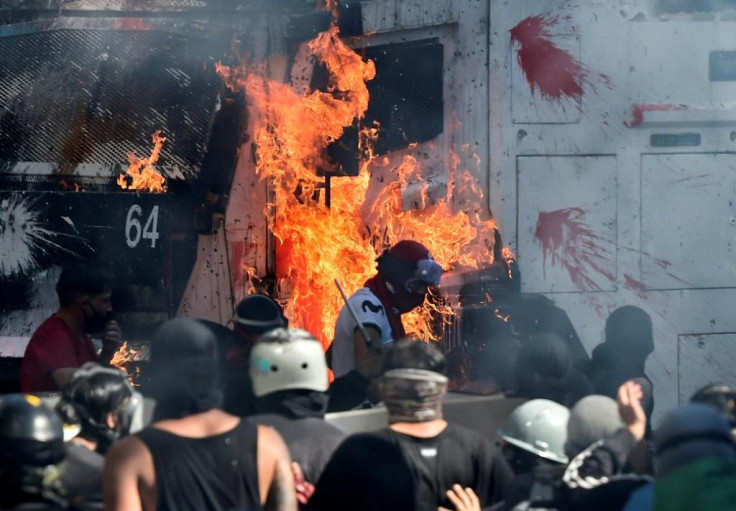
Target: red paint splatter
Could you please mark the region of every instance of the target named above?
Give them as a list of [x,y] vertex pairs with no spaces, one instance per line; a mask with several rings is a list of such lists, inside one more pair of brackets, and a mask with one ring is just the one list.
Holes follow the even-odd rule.
[[245,242],[241,240],[230,242],[230,261],[231,281],[233,289],[239,289],[243,284],[243,278],[244,274],[242,264],[245,252]]
[[656,111],[669,111],[686,110],[689,108],[685,105],[665,104],[634,104],[632,108],[632,121],[624,121],[624,125],[629,128],[634,128],[642,125],[645,112]]
[[[664,270],[665,274],[682,283],[689,286],[692,286],[692,284],[685,280],[670,272],[668,269],[672,264],[670,261],[664,259],[658,258],[653,258],[654,262]],[[648,255],[650,254],[645,254]]]
[[646,299],[647,298],[644,292],[645,288],[644,284],[640,281],[635,279],[628,274],[624,274],[624,287],[631,290],[638,296],[642,299]]
[[573,283],[581,290],[601,290],[600,286],[596,282],[590,272],[598,273],[610,281],[615,281],[615,276],[603,267],[603,263],[610,260],[611,252],[602,245],[612,242],[597,235],[583,220],[586,213],[582,208],[569,208],[550,212],[539,212],[535,235],[542,245],[544,270],[545,277],[548,258],[551,265],[562,267],[568,272]]
[[518,42],[520,47],[517,53],[517,60],[533,92],[538,88],[543,98],[553,101],[568,99],[580,100],[584,92],[584,85],[591,83],[590,77],[594,75],[610,86],[610,79],[605,75],[591,71],[568,52],[560,48],[552,41],[553,35],[549,29],[558,23],[558,17],[549,15],[536,15],[525,18],[510,31],[511,40]]
[[[672,262],[668,260],[662,258],[658,258],[649,253],[645,251],[638,251],[641,254],[649,258],[658,266],[664,270],[664,273],[674,279],[688,286],[692,286],[693,284],[679,277],[670,271],[669,269],[672,265]],[[624,248],[627,250],[633,252],[637,252],[637,249],[629,248]]]

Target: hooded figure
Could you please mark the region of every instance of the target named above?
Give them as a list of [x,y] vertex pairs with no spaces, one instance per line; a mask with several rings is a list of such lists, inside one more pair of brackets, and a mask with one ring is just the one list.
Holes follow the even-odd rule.
[[645,362],[647,358],[654,350],[652,323],[649,314],[636,306],[623,306],[613,311],[607,319],[605,329],[605,341],[594,348],[589,368],[589,377],[596,393],[614,398],[618,389],[625,381],[639,377],[645,377]]
[[379,370],[381,346],[391,344],[394,340],[406,336],[400,316],[422,305],[431,286],[438,286],[443,269],[433,259],[428,249],[416,241],[405,240],[399,242],[381,254],[377,259],[377,274],[365,282],[364,287],[355,292],[348,301],[371,339],[364,339],[357,322],[345,305],[338,316],[332,351],[332,368],[337,378],[357,369],[366,377],[375,376]]
[[220,384],[220,374],[217,339],[211,330],[196,320],[177,319],[169,321],[159,328],[150,346],[150,360],[147,366],[147,370],[150,380],[148,392],[156,401],[154,420],[173,419],[207,411],[220,406],[223,396]]

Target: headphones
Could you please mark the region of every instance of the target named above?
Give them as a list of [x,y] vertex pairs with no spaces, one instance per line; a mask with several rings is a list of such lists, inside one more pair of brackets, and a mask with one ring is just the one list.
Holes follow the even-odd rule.
[[[137,432],[143,428],[143,399],[141,394],[134,390],[125,373],[115,368],[102,366],[94,362],[85,364],[73,373],[72,378],[62,391],[62,399],[75,410],[80,419],[94,428],[99,436],[101,445],[97,449],[103,451],[121,436]],[[100,423],[92,417],[85,406],[76,399],[79,390],[89,379],[98,374],[105,374],[113,376],[121,381],[128,395],[117,408],[108,412],[113,414],[116,418],[118,431],[111,430],[105,422]]]

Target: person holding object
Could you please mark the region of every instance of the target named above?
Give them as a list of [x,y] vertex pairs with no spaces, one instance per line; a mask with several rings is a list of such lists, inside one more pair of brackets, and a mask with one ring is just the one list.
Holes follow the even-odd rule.
[[[56,286],[56,291],[60,305],[58,311],[43,322],[33,334],[26,348],[21,366],[20,381],[20,392],[31,393],[61,390],[74,372],[86,362],[108,364],[122,343],[122,332],[117,322],[113,319],[112,294],[112,277],[101,269],[86,265],[76,265],[63,269]],[[102,333],[102,349],[99,356],[89,335]]]
[[369,337],[370,350],[366,345],[366,340],[356,320],[351,314],[347,306],[343,307],[338,317],[332,351],[332,368],[336,377],[344,376],[355,368],[369,378],[377,373],[380,363],[380,347],[406,335],[400,316],[422,305],[430,286],[438,286],[442,272],[441,266],[434,261],[428,249],[416,241],[404,240],[397,243],[377,258],[377,274],[368,280],[348,300]]
[[405,336],[401,315],[423,305],[430,286],[438,286],[442,273],[442,267],[434,261],[428,249],[418,242],[403,239],[377,258],[377,274],[347,299],[341,286],[336,282],[346,302],[338,316],[333,343],[328,351],[328,360],[336,378],[329,389],[330,397],[328,412],[344,411],[371,404],[377,397],[377,390],[370,384],[379,372],[382,348]]

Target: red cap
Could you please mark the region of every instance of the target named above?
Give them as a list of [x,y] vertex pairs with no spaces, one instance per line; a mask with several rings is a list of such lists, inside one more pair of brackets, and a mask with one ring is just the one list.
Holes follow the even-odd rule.
[[388,254],[396,258],[413,264],[420,260],[430,258],[430,254],[428,249],[425,246],[418,242],[410,240],[401,240],[388,250]]

